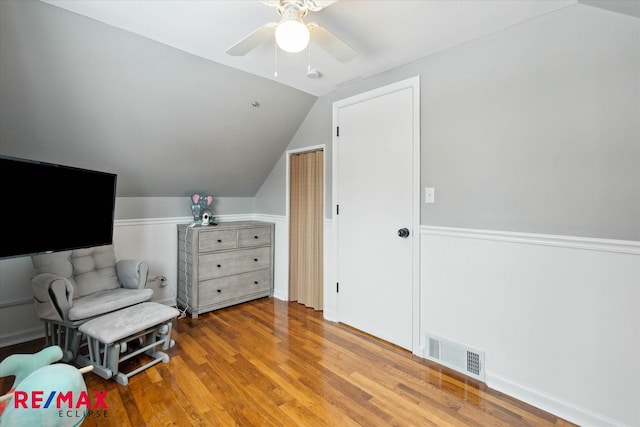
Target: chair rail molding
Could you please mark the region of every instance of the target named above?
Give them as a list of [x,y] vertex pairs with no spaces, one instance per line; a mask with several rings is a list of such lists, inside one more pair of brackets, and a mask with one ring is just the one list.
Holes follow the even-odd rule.
[[606,239],[585,237],[517,232],[448,227],[432,226],[423,225],[419,228],[422,235],[434,235],[454,237],[526,244],[550,246],[597,251],[621,253],[635,255],[640,255],[640,241]]

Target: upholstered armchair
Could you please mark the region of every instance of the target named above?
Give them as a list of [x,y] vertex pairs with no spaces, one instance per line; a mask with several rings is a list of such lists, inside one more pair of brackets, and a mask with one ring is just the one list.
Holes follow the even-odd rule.
[[45,323],[46,346],[57,345],[63,349],[63,361],[67,362],[76,359],[83,336],[78,330],[79,326],[92,319],[117,310],[150,300],[154,290],[146,288],[148,269],[147,262],[139,260],[116,260],[113,244],[97,247],[65,251],[31,256],[36,275],[32,279],[36,313]]

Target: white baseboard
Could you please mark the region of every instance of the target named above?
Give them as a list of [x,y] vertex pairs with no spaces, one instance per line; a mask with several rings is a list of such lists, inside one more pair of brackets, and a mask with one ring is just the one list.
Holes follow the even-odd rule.
[[274,290],[274,294],[273,297],[282,301],[288,301],[288,295],[285,293],[278,291]]
[[530,389],[520,384],[515,383],[499,376],[487,372],[486,377],[487,386],[493,389],[522,401],[535,407],[540,408],[559,417],[577,424],[584,427],[590,426],[597,427],[633,427],[619,420],[615,420],[594,412],[586,408],[580,407],[572,403],[554,396],[550,396],[544,393]]
[[5,335],[0,337],[0,347],[5,347],[26,342],[45,337],[44,336],[44,326],[40,327],[36,327],[22,331],[18,333],[11,334]]

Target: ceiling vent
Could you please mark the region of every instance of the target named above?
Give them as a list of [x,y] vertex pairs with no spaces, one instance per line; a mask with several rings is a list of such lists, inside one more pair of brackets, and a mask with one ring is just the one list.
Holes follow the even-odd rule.
[[428,334],[425,337],[426,347],[423,352],[423,356],[428,359],[467,375],[480,381],[485,382],[485,372],[484,353],[460,344],[456,343]]

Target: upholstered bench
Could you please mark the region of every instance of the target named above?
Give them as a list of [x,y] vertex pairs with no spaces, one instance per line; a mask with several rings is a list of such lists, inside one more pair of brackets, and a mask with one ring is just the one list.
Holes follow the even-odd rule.
[[[171,339],[172,319],[176,318],[180,313],[176,308],[153,302],[144,302],[91,320],[81,325],[78,330],[87,337],[88,356],[79,354],[79,361],[81,365],[93,365],[93,372],[106,379],[114,378],[120,385],[128,385],[128,378],[160,362],[168,363],[170,357],[163,351],[159,351],[155,348],[160,345],[164,351],[174,346],[175,341]],[[128,373],[119,372],[120,363],[142,353],[153,358],[150,362]],[[140,348],[127,352],[129,342],[139,340]]]

